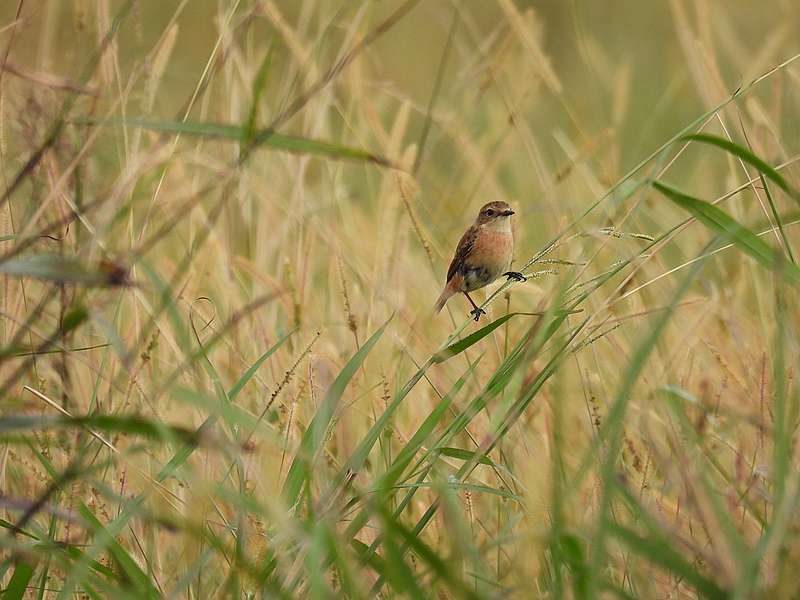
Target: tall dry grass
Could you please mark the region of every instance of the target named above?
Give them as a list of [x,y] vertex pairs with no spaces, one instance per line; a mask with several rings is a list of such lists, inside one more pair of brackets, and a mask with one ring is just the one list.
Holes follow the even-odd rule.
[[[420,0],[369,2],[276,1],[38,3],[18,1],[0,7],[0,171],[0,330],[2,586],[8,598],[127,597],[674,597],[793,598],[798,592],[796,432],[797,270],[798,22],[792,2],[545,3]],[[457,298],[438,317],[430,314],[453,248],[478,206],[490,198],[506,198],[516,207],[516,266],[530,276],[527,282],[497,284],[488,290],[487,319],[475,325]]]

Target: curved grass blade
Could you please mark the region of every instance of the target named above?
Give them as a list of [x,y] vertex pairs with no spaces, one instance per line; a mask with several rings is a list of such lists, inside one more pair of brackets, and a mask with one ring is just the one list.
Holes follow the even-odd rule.
[[266,87],[275,47],[274,41],[272,40],[256,75],[253,85],[251,104],[247,120],[242,130],[242,141],[246,147],[253,139],[256,132],[256,124],[258,113],[258,108],[263,92]]
[[[432,356],[431,360],[433,364],[439,364],[460,353],[467,349],[488,335],[493,331],[515,316],[541,316],[540,314],[521,312],[515,312],[506,314],[469,335],[460,340],[449,345]],[[561,311],[557,310],[555,313],[571,314],[581,311]]]
[[[255,373],[257,369],[266,359],[280,347],[292,334],[291,332],[280,339],[260,358],[248,369],[231,389],[228,394],[231,401],[235,398],[244,386]],[[189,443],[181,447],[163,467],[159,472],[157,480],[162,481],[171,476],[188,458],[197,447],[195,443]],[[195,431],[197,438],[202,439],[203,435],[213,427],[216,421],[218,414],[213,414],[206,419]]]
[[[334,484],[334,490],[346,477],[349,472],[356,472],[360,470],[381,433],[386,427],[390,419],[413,388],[424,376],[426,372],[434,362],[431,358],[415,374],[394,397],[391,403],[376,421],[338,474]],[[416,452],[431,432],[441,416],[465,382],[468,375],[472,373],[478,361],[472,366],[458,381],[427,418],[412,438],[400,452],[392,465],[382,477],[383,485],[387,485],[386,481],[394,482],[413,457]]]
[[34,573],[34,566],[25,560],[18,560],[12,576],[2,593],[3,600],[21,600],[25,595],[29,583]]
[[782,255],[778,253],[753,232],[713,205],[695,198],[659,181],[653,181],[653,187],[666,196],[676,204],[690,213],[697,219],[717,234],[721,234],[728,239],[741,250],[753,258],[767,269],[780,272],[787,280],[794,284],[800,283],[800,269],[795,264],[786,262]]
[[435,450],[441,455],[464,461],[469,461],[475,459],[480,464],[499,467],[497,464],[484,454],[477,454],[474,452],[469,450],[452,447],[440,447]]
[[646,558],[650,561],[673,573],[694,587],[702,596],[715,600],[725,600],[730,596],[715,583],[703,576],[675,550],[666,544],[650,538],[643,537],[623,526],[610,521],[606,526],[608,533],[638,555]]
[[[396,395],[387,409],[379,418],[351,457],[339,478],[348,470],[355,471],[359,470],[389,419],[399,406],[402,401],[425,374],[432,365],[439,364],[466,350],[516,315],[525,315],[529,313],[509,313],[490,323],[479,330],[435,353],[415,374]],[[471,368],[459,381],[448,398],[452,399],[452,395],[458,391],[465,381],[464,377],[472,371]],[[408,466],[398,459],[405,456],[402,452],[394,464]],[[422,433],[427,436],[428,429],[423,429]],[[427,419],[425,425],[434,426]],[[439,410],[438,406],[435,413]]]
[[283,489],[283,496],[289,506],[294,506],[302,488],[310,473],[311,458],[316,454],[324,440],[325,435],[335,411],[347,385],[372,349],[381,337],[391,318],[384,325],[380,327],[346,364],[334,381],[304,434],[297,452],[290,467]]
[[[141,569],[137,563],[123,548],[115,538],[109,537],[106,549],[124,575],[126,580],[135,588],[140,598],[159,598],[162,596],[151,581],[149,576]],[[81,504],[79,508],[80,514],[95,532],[104,529],[103,525],[85,505]]]
[[295,332],[291,331],[279,339],[276,343],[265,352],[249,367],[229,390],[227,396],[232,403],[241,391],[252,378],[264,362]]
[[[369,151],[324,141],[306,138],[274,132],[267,136],[262,134],[263,130],[250,133],[250,149],[261,146],[279,151],[372,163],[382,167],[398,169],[397,165],[387,158]],[[247,130],[243,126],[205,122],[153,120],[134,117],[125,119],[117,118],[101,120],[88,119],[75,121],[80,124],[107,126],[123,126],[163,132],[233,141],[240,143]]]
[[115,281],[111,272],[102,268],[94,269],[89,268],[74,258],[51,254],[41,254],[12,258],[0,263],[0,274],[4,274],[12,277],[40,279],[57,283],[71,283],[92,286],[107,286],[114,285]]
[[769,186],[763,173],[759,172],[759,178],[765,193],[771,212],[779,231],[781,240],[786,251],[788,257],[791,262],[796,264],[796,260],[793,253],[791,245],[785,231],[783,220],[778,212]]
[[[479,363],[479,360],[474,362],[456,382],[419,427],[415,433],[398,454],[391,466],[385,471],[374,485],[376,490],[385,491],[392,488],[409,465],[418,451],[433,433],[436,426]],[[368,522],[371,512],[367,508],[359,513],[352,521],[348,527],[346,534],[351,537],[356,535]],[[365,459],[369,448],[360,448],[352,455],[359,458],[355,462],[352,457],[348,464],[357,465]],[[394,403],[384,413],[394,412]],[[385,423],[378,430],[378,435],[383,429]]]
[[[376,511],[381,521],[385,541],[384,545],[387,551],[387,557],[405,565],[403,558],[394,540],[402,541],[403,546],[411,548],[417,557],[421,559],[439,579],[448,583],[455,589],[460,597],[476,600],[480,597],[467,586],[460,576],[453,571],[452,561],[448,561],[440,556],[417,535],[393,517],[387,507],[382,505]],[[391,581],[387,580],[396,590],[400,587]]]
[[[614,483],[617,476],[617,465],[622,449],[625,419],[635,386],[650,356],[673,315],[677,305],[689,289],[705,262],[708,248],[700,253],[705,258],[694,263],[691,269],[680,282],[673,294],[667,309],[656,318],[647,334],[632,354],[614,399],[607,412],[606,417],[586,457],[593,456],[595,461],[597,456],[594,452],[596,445],[605,441],[606,445],[605,453],[599,468],[599,473],[602,492],[598,509],[598,527],[592,542],[588,573],[588,596],[593,598],[597,590],[607,555],[607,538],[616,524],[611,509],[612,498],[615,491]],[[580,480],[581,467],[572,482]]]
[[195,442],[199,440],[195,431],[188,429],[167,425],[163,423],[138,416],[125,416],[101,415],[75,416],[71,417],[63,416],[37,415],[11,415],[0,417],[0,433],[9,433],[20,430],[41,429],[54,429],[68,427],[87,427],[95,429],[120,433],[140,435],[151,439],[166,440],[178,439]]
[[785,192],[796,201],[800,203],[800,192],[796,189],[792,187],[778,171],[748,149],[741,146],[727,139],[707,133],[698,133],[681,136],[680,141],[695,141],[715,146],[724,150],[754,167],[761,173],[772,181]]

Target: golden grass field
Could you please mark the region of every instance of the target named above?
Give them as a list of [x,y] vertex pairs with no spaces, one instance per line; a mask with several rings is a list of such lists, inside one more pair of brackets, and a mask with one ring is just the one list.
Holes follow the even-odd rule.
[[[524,1],[520,0],[73,0],[7,0],[0,4],[0,504],[0,583],[4,598],[798,598],[800,579],[797,362],[800,194],[800,6],[789,0]],[[439,316],[431,313],[457,241],[483,203],[499,198],[515,208],[515,268],[529,275],[527,283],[496,283],[474,297],[489,301],[485,318],[474,324],[464,297],[454,297]]]

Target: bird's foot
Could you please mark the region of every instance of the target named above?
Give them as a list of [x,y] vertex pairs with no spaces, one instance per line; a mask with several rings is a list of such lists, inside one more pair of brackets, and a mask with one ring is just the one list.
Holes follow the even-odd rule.
[[474,319],[477,323],[479,320],[481,315],[485,315],[486,313],[487,312],[480,308],[476,308],[470,312],[470,314]]
[[523,273],[510,271],[502,274],[507,277],[507,281],[513,280],[523,282],[527,281],[527,277],[522,274]]

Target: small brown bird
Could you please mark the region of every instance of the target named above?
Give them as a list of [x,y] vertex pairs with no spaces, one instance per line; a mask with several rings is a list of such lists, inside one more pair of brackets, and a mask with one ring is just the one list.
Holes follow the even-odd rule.
[[447,279],[444,289],[435,305],[435,311],[439,312],[450,297],[460,292],[465,295],[473,307],[470,314],[477,321],[485,311],[478,307],[468,293],[489,284],[502,275],[521,281],[527,280],[521,273],[509,270],[513,255],[513,237],[510,217],[515,213],[505,201],[492,201],[481,207],[475,222],[461,238],[447,273]]

